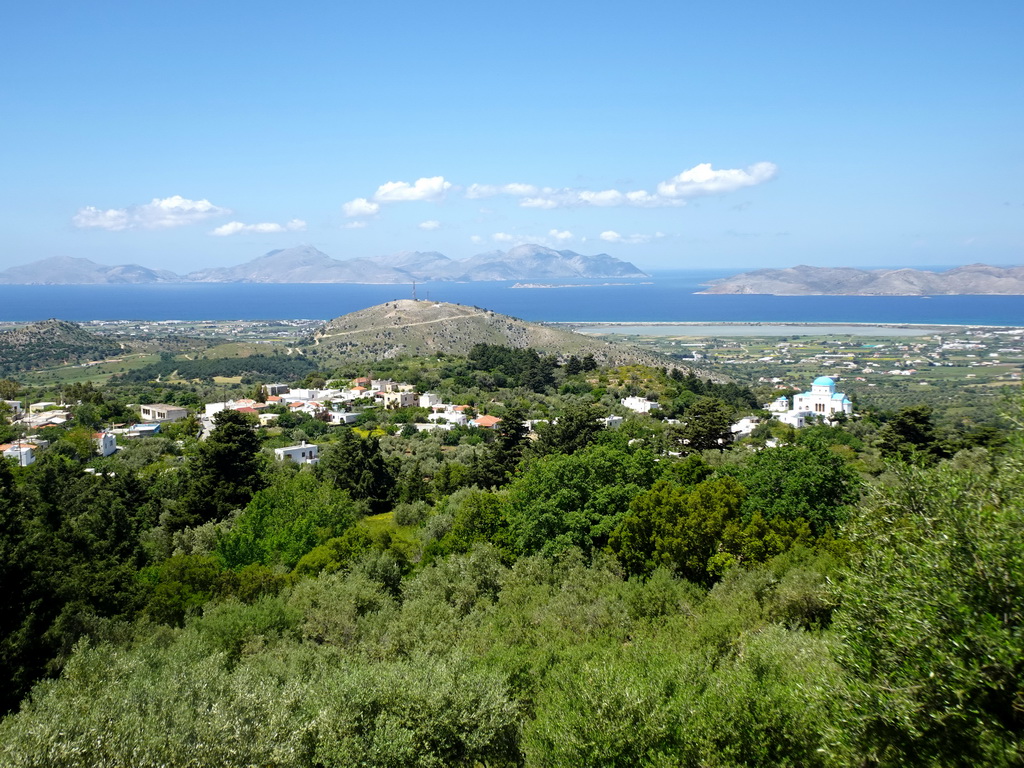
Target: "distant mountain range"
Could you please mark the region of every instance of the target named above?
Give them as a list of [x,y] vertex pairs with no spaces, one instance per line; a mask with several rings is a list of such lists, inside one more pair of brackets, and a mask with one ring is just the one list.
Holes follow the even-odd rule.
[[871,270],[801,266],[785,269],[765,269],[744,273],[708,283],[704,294],[832,295],[894,296],[899,295],[920,296],[943,295],[1024,295],[1024,267],[997,267],[981,264],[974,264],[938,272],[910,269],[885,269]]
[[200,270],[183,276],[164,270],[156,270],[137,265],[105,266],[84,258],[54,257],[0,272],[0,284],[129,284],[183,282],[279,283],[363,283],[384,284],[435,281],[479,281],[576,278],[643,277],[648,276],[632,264],[605,254],[588,256],[565,250],[559,251],[537,245],[520,245],[506,252],[492,251],[457,261],[437,252],[405,252],[393,255],[343,260],[335,259],[311,246],[302,246],[273,251],[238,266]]
[[0,273],[0,284],[125,284],[167,282],[182,280],[176,274],[165,270],[155,270],[133,264],[129,265],[109,266],[98,264],[88,259],[59,256],[38,261],[30,264],[13,267]]

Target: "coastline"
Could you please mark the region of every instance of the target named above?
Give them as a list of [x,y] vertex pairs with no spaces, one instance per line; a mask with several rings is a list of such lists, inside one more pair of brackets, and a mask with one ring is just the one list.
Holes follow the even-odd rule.
[[650,335],[672,335],[671,331],[678,331],[680,335],[688,335],[686,331],[702,331],[693,335],[709,335],[706,331],[710,329],[716,335],[728,336],[730,328],[739,331],[736,336],[767,335],[790,335],[794,333],[801,335],[924,335],[973,329],[993,331],[1000,329],[1021,330],[1024,326],[983,324],[923,323],[815,322],[793,321],[733,322],[711,321],[579,321],[575,322],[557,321],[544,324],[568,328],[584,335],[600,335],[604,333],[615,335],[644,335],[643,330],[651,329]]

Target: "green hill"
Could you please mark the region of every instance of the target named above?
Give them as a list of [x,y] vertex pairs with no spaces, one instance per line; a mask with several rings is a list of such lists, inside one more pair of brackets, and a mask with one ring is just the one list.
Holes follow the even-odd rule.
[[675,365],[666,358],[636,348],[628,344],[598,341],[576,333],[525,321],[478,307],[426,301],[400,300],[375,306],[336,318],[327,323],[303,344],[304,353],[324,363],[346,360],[374,360],[442,353],[466,355],[475,344],[482,343],[534,349],[543,354],[584,356],[590,354],[601,364],[645,364],[657,366]]
[[125,350],[120,343],[90,333],[74,323],[55,319],[30,324],[5,332],[0,332],[0,375],[8,375],[21,371],[26,371],[53,366],[97,360],[119,354]]

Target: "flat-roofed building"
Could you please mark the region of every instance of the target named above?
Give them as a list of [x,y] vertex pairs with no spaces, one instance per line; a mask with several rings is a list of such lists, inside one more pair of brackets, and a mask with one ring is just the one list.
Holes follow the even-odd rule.
[[307,463],[314,464],[318,462],[318,445],[303,442],[299,445],[274,449],[275,458],[280,461],[290,461],[301,464]]
[[172,422],[185,418],[188,414],[188,410],[182,407],[164,404],[149,404],[140,406],[140,411],[141,419],[148,422]]

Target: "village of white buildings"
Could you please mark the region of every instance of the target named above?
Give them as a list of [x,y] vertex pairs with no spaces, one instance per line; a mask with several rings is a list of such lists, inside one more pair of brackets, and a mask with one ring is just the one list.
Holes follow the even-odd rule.
[[[231,410],[252,415],[262,428],[273,426],[283,408],[292,413],[309,415],[333,426],[354,425],[366,409],[397,409],[417,406],[430,411],[425,421],[411,425],[418,431],[450,430],[458,426],[491,430],[501,422],[501,418],[487,414],[477,415],[473,407],[443,402],[439,396],[431,392],[418,393],[411,384],[384,379],[361,377],[342,383],[329,381],[324,389],[292,388],[285,384],[263,384],[261,400],[246,398],[206,403],[201,413],[176,405],[155,403],[138,405],[139,421],[131,424],[119,424],[92,434],[96,451],[101,456],[110,456],[129,441],[160,434],[162,425],[196,416],[199,439],[207,437],[215,426],[214,416],[222,411]],[[822,375],[814,380],[809,390],[789,396],[782,394],[773,402],[765,404],[762,415],[744,417],[731,426],[733,439],[747,438],[764,419],[773,419],[797,429],[812,423],[828,423],[853,416],[853,404],[845,394],[838,391],[835,379]],[[12,399],[5,401],[12,423],[20,428],[25,437],[0,446],[0,454],[24,466],[34,463],[37,451],[48,445],[37,433],[47,427],[62,426],[72,420],[71,404],[46,401],[27,404]],[[310,464],[318,462],[320,448],[314,443],[302,443],[274,449],[275,459]],[[620,399],[621,410],[639,414],[650,414],[660,409],[658,402],[641,397],[632,396]],[[606,428],[615,429],[623,423],[624,415],[608,414],[600,420]],[[531,431],[539,421],[524,423]]]

